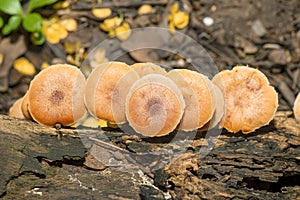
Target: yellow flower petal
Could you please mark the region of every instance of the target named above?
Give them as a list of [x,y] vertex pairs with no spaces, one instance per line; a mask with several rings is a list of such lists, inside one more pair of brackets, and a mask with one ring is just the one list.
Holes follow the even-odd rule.
[[189,15],[187,13],[180,11],[174,14],[173,22],[176,28],[181,29],[187,26],[189,22]]
[[65,18],[60,20],[60,24],[64,27],[65,27],[66,30],[71,32],[72,31],[76,31],[77,29],[77,21],[75,19],[71,18]]
[[108,121],[104,120],[100,119],[99,121],[98,119],[98,124],[101,128],[108,127],[107,122]]
[[69,42],[65,42],[64,45],[64,47],[67,53],[69,54],[73,54],[77,52],[80,48],[82,44],[80,41],[78,41],[74,43]]
[[174,34],[176,30],[175,31],[175,27],[173,21],[170,21],[168,27],[171,33]]
[[34,75],[36,71],[35,68],[31,62],[27,59],[24,57],[22,57],[20,58],[16,60],[15,60],[13,65],[16,70],[20,73],[26,75]]
[[59,38],[62,39],[66,38],[68,34],[68,33],[65,27],[61,25],[59,21],[53,24],[52,25],[50,28],[53,29],[54,33],[55,31],[57,35],[58,33]]
[[98,120],[92,117],[88,117],[81,125],[85,127],[93,128],[97,128],[99,127]]
[[175,3],[171,6],[170,11],[171,15],[175,14],[179,9],[179,5],[177,2]]
[[56,44],[57,43],[60,41],[60,37],[54,29],[50,28],[49,28],[45,34],[46,40],[52,44]]
[[43,70],[49,67],[51,65],[49,63],[45,62],[43,62],[40,68],[42,70]]
[[141,6],[138,10],[138,14],[141,15],[148,14],[152,12],[152,6],[148,4],[145,4]]
[[68,1],[60,1],[58,2],[53,5],[53,9],[55,9],[56,10],[69,8],[70,4]]
[[127,40],[131,33],[131,30],[129,24],[126,22],[125,21],[122,25],[122,26],[117,27],[115,31],[117,38],[122,41]]
[[109,8],[93,8],[92,10],[92,14],[96,17],[100,19],[104,19],[108,17],[112,14],[112,10]]
[[100,24],[100,28],[104,31],[108,32],[116,28],[121,24],[122,20],[121,18],[117,17],[112,17],[114,18],[105,19],[103,23]]

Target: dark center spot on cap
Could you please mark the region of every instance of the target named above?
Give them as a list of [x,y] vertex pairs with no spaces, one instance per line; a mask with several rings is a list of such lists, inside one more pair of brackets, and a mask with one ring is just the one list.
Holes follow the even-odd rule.
[[52,90],[51,95],[48,100],[53,104],[57,106],[60,105],[60,104],[63,100],[65,95],[64,92],[57,90],[54,91],[53,92]]
[[161,109],[163,105],[161,104],[163,104],[160,99],[156,98],[152,98],[148,101],[147,106],[149,108],[150,114],[151,116],[158,115],[161,113]]

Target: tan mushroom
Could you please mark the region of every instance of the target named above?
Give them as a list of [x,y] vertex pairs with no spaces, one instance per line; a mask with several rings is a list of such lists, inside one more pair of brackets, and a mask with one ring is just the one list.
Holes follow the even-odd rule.
[[109,62],[100,65],[93,70],[87,80],[87,83],[85,89],[85,103],[88,110],[95,118],[106,120],[115,123],[123,123],[126,121],[125,112],[125,102],[126,96],[129,90],[133,83],[139,79],[138,74],[131,68],[127,64],[120,62]]
[[29,109],[29,96],[27,91],[23,98],[21,106],[21,109],[25,118],[29,120],[33,120],[32,119]]
[[182,130],[189,131],[197,129],[205,125],[212,117],[216,107],[216,102],[215,95],[212,82],[205,76],[197,72],[185,69],[175,69],[177,70],[172,70],[166,75],[175,82],[180,89],[183,95],[185,102],[186,106],[185,108],[184,115],[178,128]]
[[213,116],[210,121],[205,124],[200,130],[209,130],[217,126],[221,121],[224,115],[225,111],[225,103],[223,94],[221,90],[215,85],[214,84],[214,88],[216,103],[216,108],[214,113]]
[[158,136],[163,136],[168,134],[174,130],[180,121],[183,114],[185,105],[183,97],[180,90],[173,81],[166,77],[162,75],[156,74],[150,74],[143,77],[139,80],[134,83],[129,92],[127,96],[125,105],[126,109],[126,116],[129,123],[134,130],[139,133],[145,136],[153,137]]
[[298,120],[300,123],[300,93],[299,93],[296,98],[295,102],[294,103],[293,112],[294,110],[294,115],[297,121]]
[[225,115],[222,121],[222,125],[230,132],[235,132],[241,131],[244,133],[250,133],[263,126],[268,124],[273,118],[278,106],[278,97],[277,93],[273,87],[269,85],[269,82],[266,76],[258,70],[245,66],[238,66],[230,70],[225,70],[217,74],[212,80],[221,90],[225,99]]
[[58,64],[47,68],[39,73],[31,82],[28,92],[28,96],[29,104],[28,109],[32,118],[39,123],[44,125],[53,126],[60,124],[64,126],[68,126],[73,124],[79,120],[85,117],[87,112],[83,100],[83,91],[86,81],[85,77],[77,67],[65,64]]
[[18,118],[23,119],[25,119],[25,116],[24,116],[21,108],[23,97],[19,99],[12,105],[12,106],[9,110],[9,116]]
[[136,63],[130,66],[132,68],[137,72],[140,77],[142,77],[149,74],[158,74],[165,75],[167,74],[166,70],[158,65],[148,62],[144,63]]

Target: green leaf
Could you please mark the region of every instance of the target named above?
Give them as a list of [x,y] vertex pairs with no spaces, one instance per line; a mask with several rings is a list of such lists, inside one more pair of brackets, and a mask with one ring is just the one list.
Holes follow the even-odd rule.
[[31,33],[31,34],[30,38],[33,44],[38,45],[42,45],[45,41],[45,37],[42,32],[35,32]]
[[29,3],[28,7],[26,11],[26,13],[30,13],[33,10],[37,8],[52,4],[56,2],[58,0],[30,0]]
[[0,15],[0,28],[2,28],[4,24],[4,21],[2,17]]
[[22,8],[21,4],[19,0],[1,0],[0,3],[0,11],[1,11],[7,14],[14,15],[20,15],[21,17],[22,13]]
[[3,27],[2,32],[4,35],[8,35],[9,34],[13,31],[18,29],[20,25],[22,20],[21,16],[15,15],[16,16],[11,16],[8,21],[6,25]]
[[42,29],[42,20],[43,20],[40,14],[36,13],[33,13],[29,14],[24,16],[26,17],[24,17],[22,25],[23,25],[24,29],[28,31],[28,32],[32,32],[41,31]]

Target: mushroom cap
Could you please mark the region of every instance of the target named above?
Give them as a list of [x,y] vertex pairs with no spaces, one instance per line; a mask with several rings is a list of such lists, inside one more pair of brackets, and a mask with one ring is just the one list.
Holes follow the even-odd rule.
[[12,106],[9,110],[9,116],[18,118],[23,119],[25,119],[25,116],[24,116],[21,108],[23,97],[19,99],[12,105]]
[[142,77],[149,74],[158,74],[165,75],[167,74],[166,70],[158,65],[157,65],[153,63],[147,62],[145,63],[136,63],[130,66],[130,67],[134,69],[140,77]]
[[29,110],[32,118],[39,123],[44,125],[53,126],[56,124],[60,124],[66,126],[72,125],[77,121],[85,117],[86,113],[86,109],[84,105],[83,96],[83,91],[86,81],[85,77],[77,67],[65,64],[57,64],[47,68],[39,73],[31,82],[28,92],[29,104]]
[[185,108],[183,117],[178,128],[182,130],[189,131],[197,129],[205,125],[212,117],[216,107],[216,102],[215,95],[212,82],[205,76],[197,72],[186,69],[177,69],[169,71],[167,75],[171,80],[175,82],[180,89],[184,98],[186,107]]
[[33,120],[32,119],[29,109],[29,96],[27,91],[23,98],[21,105],[21,109],[25,118],[29,120]]
[[158,74],[150,74],[143,77],[139,80],[134,83],[129,92],[127,96],[125,105],[126,111],[126,116],[129,123],[134,130],[142,135],[151,137],[167,135],[175,129],[183,115],[185,105],[183,97],[180,90],[173,81],[166,77],[162,75]]
[[300,94],[299,92],[294,103],[293,112],[294,110],[294,115],[296,119],[296,120],[300,121]]
[[214,113],[213,116],[210,121],[206,123],[202,128],[201,126],[201,130],[208,130],[213,128],[217,126],[221,121],[224,115],[225,109],[225,103],[223,94],[221,90],[215,85],[214,86],[213,84],[214,88],[216,103],[216,108]]
[[244,133],[250,133],[263,126],[268,124],[273,118],[278,106],[278,97],[277,93],[273,87],[269,85],[269,82],[266,76],[258,70],[245,66],[238,66],[230,70],[225,70],[217,74],[212,80],[221,90],[225,99],[225,114],[222,120],[222,125],[230,132],[235,132],[241,131]]
[[138,74],[131,68],[127,64],[120,62],[107,62],[109,63],[104,63],[93,69],[93,70],[87,80],[84,97],[86,106],[88,110],[94,117],[116,123],[123,123],[126,121],[125,112],[125,100],[127,94],[134,82],[138,80],[139,78]]

